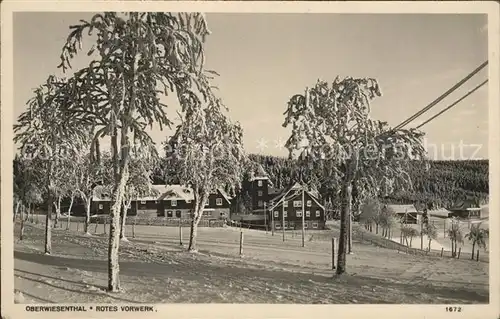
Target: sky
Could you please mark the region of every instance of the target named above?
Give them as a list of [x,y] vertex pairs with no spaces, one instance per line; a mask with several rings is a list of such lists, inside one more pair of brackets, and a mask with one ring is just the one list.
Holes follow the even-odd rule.
[[[288,155],[283,145],[290,135],[290,130],[282,127],[287,103],[290,97],[314,85],[318,79],[332,81],[336,76],[369,77],[378,79],[383,95],[372,102],[372,117],[395,126],[427,105],[488,59],[487,15],[474,14],[388,14],[210,13],[206,15],[211,34],[206,40],[206,68],[217,71],[220,75],[213,83],[218,86],[220,96],[228,108],[231,119],[240,123],[244,131],[244,142],[247,152],[274,155]],[[14,14],[14,117],[27,110],[26,101],[31,98],[33,89],[45,81],[49,74],[63,75],[57,67],[62,47],[69,33],[69,26],[91,17],[92,13],[70,12],[23,12]],[[488,158],[488,88],[484,86],[466,99],[422,128],[426,134],[424,145],[433,159],[469,159]],[[426,114],[405,127],[414,127],[452,103],[488,77],[486,68]],[[93,37],[87,37],[84,41],[84,50],[73,62],[74,71],[87,66],[90,61],[85,50],[91,48]],[[155,128],[149,132],[157,143],[164,141],[171,132]],[[165,98],[169,106],[168,111],[173,117],[180,107],[174,98]]]

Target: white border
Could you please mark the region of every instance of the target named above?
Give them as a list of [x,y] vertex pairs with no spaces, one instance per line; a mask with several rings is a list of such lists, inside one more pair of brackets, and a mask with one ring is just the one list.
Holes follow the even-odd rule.
[[[435,1],[425,2],[378,2],[374,1],[358,2],[301,2],[297,1],[283,2],[246,1],[242,2],[219,1],[215,2],[181,1],[19,1],[3,1],[1,8],[2,37],[1,58],[1,172],[4,177],[1,181],[1,226],[2,316],[9,318],[82,318],[87,317],[122,318],[143,315],[161,318],[237,318],[241,317],[262,318],[309,318],[358,317],[408,318],[438,318],[442,316],[452,316],[456,318],[500,318],[499,300],[499,240],[498,227],[500,208],[498,195],[500,195],[499,170],[500,133],[498,122],[500,116],[499,107],[499,41],[500,37],[499,16],[499,4],[495,2],[439,2]],[[13,133],[12,129],[13,119],[13,60],[12,15],[13,11],[85,11],[89,12],[108,11],[191,11],[214,12],[300,12],[317,13],[321,12],[342,13],[488,13],[489,51],[489,112],[490,208],[493,213],[490,216],[491,239],[490,258],[490,305],[462,305],[462,313],[445,313],[445,305],[263,305],[237,304],[226,305],[208,304],[177,304],[157,305],[157,313],[77,313],[32,313],[24,311],[24,305],[13,305],[13,267],[12,188]]]

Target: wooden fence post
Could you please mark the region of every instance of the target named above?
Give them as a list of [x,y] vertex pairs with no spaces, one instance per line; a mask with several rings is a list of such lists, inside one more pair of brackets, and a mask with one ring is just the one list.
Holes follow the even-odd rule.
[[179,217],[179,242],[180,246],[183,246],[182,237],[182,226],[181,217]]
[[442,247],[440,256],[443,257],[444,248]]
[[244,236],[243,238],[243,233],[241,230],[240,235],[240,239],[239,252],[239,256],[242,257],[243,255],[243,244]]
[[335,239],[333,236],[332,241],[332,270],[336,269],[335,264]]
[[458,253],[457,259],[461,258],[460,257],[461,252],[461,248],[460,246]]

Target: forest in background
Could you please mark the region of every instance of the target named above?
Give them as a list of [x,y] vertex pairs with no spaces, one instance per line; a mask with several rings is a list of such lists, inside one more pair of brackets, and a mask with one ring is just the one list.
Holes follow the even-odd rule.
[[[398,204],[425,204],[430,208],[450,207],[465,200],[476,202],[480,204],[488,202],[489,186],[489,173],[488,160],[438,160],[429,162],[430,166],[427,172],[420,163],[416,161],[409,172],[413,185],[413,191],[397,191],[386,197],[379,199],[383,202]],[[286,187],[303,178],[306,182],[315,174],[321,176],[322,172],[306,171],[299,169],[294,160],[283,157],[265,155],[251,154],[249,158],[260,166],[260,170],[266,173],[275,188],[281,188]],[[321,197],[325,197],[320,186],[318,190]]]

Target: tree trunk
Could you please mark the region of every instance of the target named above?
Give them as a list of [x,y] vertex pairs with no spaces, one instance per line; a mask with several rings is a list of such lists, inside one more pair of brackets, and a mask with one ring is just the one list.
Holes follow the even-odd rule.
[[92,198],[88,197],[85,204],[86,213],[84,225],[84,232],[86,235],[90,235],[89,229],[90,223],[90,215],[91,203],[91,199]]
[[31,223],[34,223],[34,218],[35,206],[36,205],[32,204],[30,206],[30,211]]
[[378,234],[378,223],[376,223],[376,234]]
[[68,230],[70,229],[70,225],[71,221],[70,222],[71,216],[71,212],[74,201],[74,195],[72,195],[71,198],[70,204],[68,210],[68,214],[67,225],[66,229]]
[[420,236],[421,242],[421,250],[423,250],[423,235],[421,232]]
[[451,249],[452,257],[454,257],[454,242],[455,241],[451,240]]
[[20,223],[21,221],[20,230],[20,235],[19,239],[22,240],[24,239],[24,230],[25,226],[24,217],[24,206],[22,206],[21,209],[21,218]]
[[351,206],[350,203],[352,199],[352,187],[350,183],[346,182],[343,187],[343,208],[341,212],[340,234],[339,239],[339,243],[337,263],[336,274],[340,275],[346,272],[346,259],[348,235],[348,226],[350,214],[350,210]]
[[47,179],[47,193],[48,197],[47,201],[48,205],[45,228],[45,254],[51,254],[51,236],[52,224],[51,226],[52,218],[53,197],[52,190],[52,182],[51,177],[53,169],[53,165],[54,165],[56,161],[50,161],[48,170]]
[[412,247],[412,242],[413,236],[411,236],[410,239],[410,243],[409,247]]
[[55,203],[56,207],[56,214],[55,219],[54,228],[60,227],[59,222],[61,210],[61,196],[58,196],[57,198],[57,202]]
[[31,203],[29,203],[27,209],[26,208],[25,220],[26,222],[30,222],[30,218],[29,220],[30,217]]
[[188,249],[189,252],[197,252],[196,244],[197,236],[197,229],[200,219],[201,221],[201,216],[199,217],[193,216],[192,220],[191,221],[190,233],[190,237]]
[[126,167],[122,167],[121,177],[115,191],[111,213],[112,217],[110,223],[109,247],[108,250],[108,291],[120,291],[119,272],[119,253],[120,231],[120,207],[121,209],[126,183],[128,179],[128,162],[125,162]]
[[431,240],[429,237],[428,244],[428,249],[430,253],[431,247]]
[[474,241],[473,240],[472,247],[472,258],[470,259],[474,260],[475,254],[475,246],[476,242]]
[[[208,194],[204,191],[200,196],[199,194],[199,188],[196,184],[195,189],[195,206],[193,212],[191,223],[190,232],[190,238],[188,248],[188,252],[197,252],[196,242],[197,236],[197,228],[202,216],[203,209],[208,198]],[[240,226],[241,228],[241,223]]]
[[19,199],[16,203],[16,206],[13,217],[13,220],[15,223],[16,217],[18,214],[21,202]]
[[125,235],[126,223],[127,211],[130,204],[130,200],[129,202],[124,204],[122,207],[123,210],[121,223],[120,234],[120,240],[124,241],[128,241],[128,240]]

